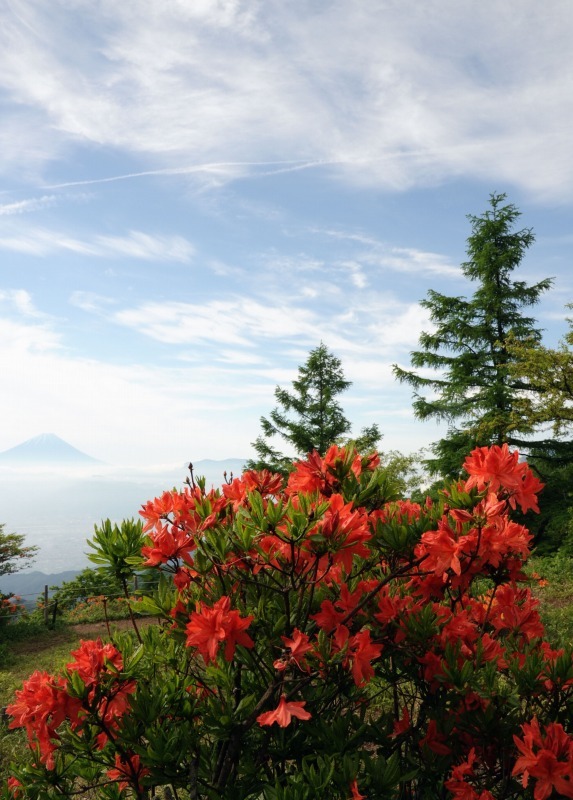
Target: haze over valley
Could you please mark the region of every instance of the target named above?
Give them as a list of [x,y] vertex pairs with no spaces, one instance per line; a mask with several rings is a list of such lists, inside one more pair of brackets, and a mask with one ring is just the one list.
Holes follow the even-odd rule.
[[[5,524],[4,531],[24,534],[26,545],[35,545],[40,549],[34,563],[26,572],[37,571],[51,575],[71,570],[76,571],[91,565],[87,557],[88,548],[85,540],[92,536],[94,525],[107,518],[119,523],[124,518],[137,518],[140,506],[166,489],[182,486],[189,473],[185,464],[136,469],[102,464],[53,434],[42,434],[0,454],[0,522]],[[208,485],[222,485],[224,472],[240,475],[244,461],[235,457],[219,461],[203,460],[194,463],[195,476],[204,475]],[[21,573],[0,578],[0,590],[18,592],[18,585],[22,583]]]

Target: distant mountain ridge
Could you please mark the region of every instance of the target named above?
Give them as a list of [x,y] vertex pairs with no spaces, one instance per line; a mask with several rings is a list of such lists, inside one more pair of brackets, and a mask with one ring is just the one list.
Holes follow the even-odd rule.
[[[30,609],[35,607],[36,602],[36,598],[44,593],[45,587],[59,586],[63,583],[72,580],[79,574],[80,570],[67,570],[57,573],[45,573],[37,571],[22,573],[15,573],[2,576],[1,581],[0,591],[8,593],[12,593],[20,597],[24,605]],[[49,592],[50,596],[54,592]]]
[[74,447],[53,433],[44,433],[25,441],[7,450],[0,452],[0,465],[47,465],[51,464],[58,465],[102,464],[103,463]]

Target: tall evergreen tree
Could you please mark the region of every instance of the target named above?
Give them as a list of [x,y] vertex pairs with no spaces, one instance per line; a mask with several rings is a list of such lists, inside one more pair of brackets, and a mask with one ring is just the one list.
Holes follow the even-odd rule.
[[[262,433],[252,445],[258,455],[258,459],[247,462],[247,468],[256,469],[268,468],[274,471],[287,472],[294,456],[304,456],[315,449],[323,456],[329,446],[349,431],[351,426],[336,398],[351,386],[351,382],[345,379],[340,360],[322,343],[311,351],[307,360],[298,370],[298,378],[292,383],[292,392],[277,386],[275,392],[277,407],[269,414],[269,418],[261,417]],[[294,451],[292,456],[284,455],[267,441],[277,436],[288,442]]]
[[[536,343],[542,338],[534,319],[521,313],[523,308],[535,305],[543,292],[551,287],[552,279],[545,279],[531,286],[522,281],[513,280],[513,273],[534,241],[532,229],[513,230],[521,213],[513,204],[504,205],[506,194],[491,194],[489,209],[480,216],[469,216],[472,232],[467,241],[468,260],[462,264],[462,273],[478,287],[470,299],[447,296],[431,290],[421,305],[429,311],[436,330],[420,334],[420,350],[411,353],[411,365],[416,368],[432,368],[438,372],[437,377],[425,377],[415,371],[408,371],[394,364],[394,372],[398,379],[413,386],[415,391],[413,404],[416,416],[422,420],[432,418],[445,421],[449,426],[447,435],[433,446],[434,457],[426,463],[433,473],[448,476],[458,475],[464,456],[475,446],[506,443],[524,446],[527,441],[517,436],[532,434],[533,427],[520,411],[516,400],[529,386],[520,377],[511,377],[509,367],[514,357],[507,348],[508,336]],[[420,390],[432,392],[428,397],[421,396]]]

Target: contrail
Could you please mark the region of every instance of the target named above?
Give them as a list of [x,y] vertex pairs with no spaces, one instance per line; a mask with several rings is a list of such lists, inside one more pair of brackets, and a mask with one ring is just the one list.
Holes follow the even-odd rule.
[[414,158],[448,151],[452,148],[437,148],[406,151],[402,150],[384,153],[380,156],[365,158],[318,159],[309,161],[300,159],[267,161],[255,161],[215,162],[185,167],[166,168],[128,173],[107,177],[64,182],[56,184],[45,185],[41,188],[52,190],[73,187],[95,185],[146,177],[157,176],[183,175],[204,172],[214,172],[228,168],[239,167],[269,167],[266,171],[255,172],[243,177],[256,178],[334,165],[361,166],[395,159]]
[[107,183],[151,176],[161,176],[190,174],[200,172],[213,172],[221,169],[235,167],[278,167],[278,170],[271,170],[260,174],[265,175],[280,174],[278,173],[304,169],[329,163],[320,161],[308,162],[301,160],[286,160],[282,161],[242,162],[216,162],[187,167],[169,168],[136,172],[96,179],[89,179],[46,185],[42,188],[49,189],[57,189]]

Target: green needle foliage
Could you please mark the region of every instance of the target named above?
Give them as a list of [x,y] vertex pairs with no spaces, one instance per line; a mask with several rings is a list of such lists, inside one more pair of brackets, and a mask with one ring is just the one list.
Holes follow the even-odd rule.
[[[302,456],[315,450],[323,456],[328,447],[349,431],[351,426],[336,398],[351,386],[351,382],[345,379],[340,360],[322,343],[311,351],[305,364],[298,369],[298,380],[293,381],[292,392],[277,386],[274,393],[278,406],[267,417],[261,417],[262,433],[252,445],[259,457],[246,463],[248,469],[269,469],[274,472],[287,472],[291,466],[294,455]],[[286,456],[274,447],[268,440],[278,436],[288,442],[294,452],[291,456]]]
[[[511,365],[516,357],[507,349],[508,338],[538,344],[542,338],[534,319],[523,314],[523,309],[535,305],[542,294],[552,285],[550,277],[531,286],[512,278],[535,237],[531,229],[514,230],[521,212],[513,205],[504,203],[506,194],[491,194],[489,209],[480,216],[469,216],[472,232],[467,241],[468,260],[462,264],[462,273],[477,286],[471,298],[447,296],[431,290],[421,305],[429,311],[434,330],[420,335],[420,350],[411,353],[412,371],[394,365],[394,373],[399,380],[410,384],[415,390],[413,405],[417,418],[443,420],[448,424],[448,435],[433,445],[434,458],[426,463],[433,474],[453,477],[459,474],[464,454],[476,446],[507,443],[523,447],[530,442],[521,438],[534,432],[533,422],[522,414],[518,400],[530,387],[527,381],[511,375]],[[435,377],[425,377],[418,370],[435,369]]]

